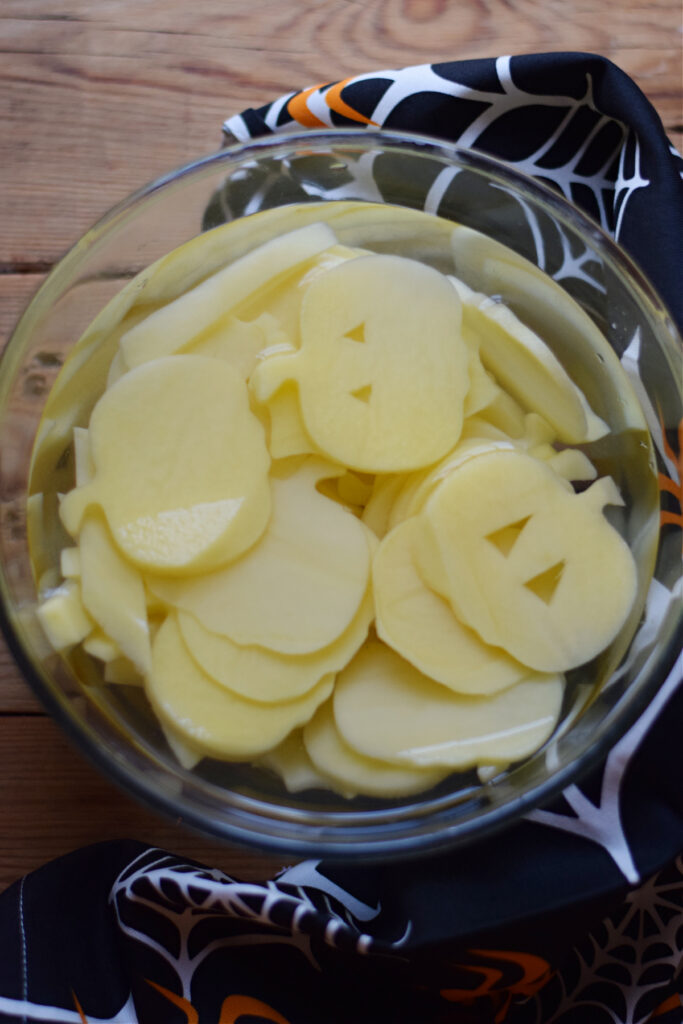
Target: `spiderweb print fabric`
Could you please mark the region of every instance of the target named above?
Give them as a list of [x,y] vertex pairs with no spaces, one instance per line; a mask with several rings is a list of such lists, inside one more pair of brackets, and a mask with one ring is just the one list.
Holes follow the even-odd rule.
[[[516,168],[555,188],[583,209],[630,251],[655,283],[680,324],[683,320],[683,307],[677,282],[681,255],[681,183],[683,160],[667,139],[654,110],[632,80],[606,59],[592,54],[556,53],[425,65],[370,73],[286,94],[265,107],[228,118],[222,127],[228,142],[301,128],[374,127],[422,133],[498,156]],[[424,206],[435,213],[447,181],[438,181]]]
[[[132,841],[82,849],[27,876],[0,897],[0,1022],[54,1021],[75,1024],[555,1024],[680,1024],[683,1020],[683,767],[680,752],[683,690],[680,658],[649,706],[592,774],[496,837],[425,861],[353,867],[310,860],[285,869],[270,881],[244,882]],[[557,53],[440,64],[376,72],[289,93],[259,110],[248,110],[224,122],[226,142],[325,126],[416,131],[486,151],[542,181],[582,208],[629,251],[656,285],[679,324],[683,325],[680,283],[683,161],[670,145],[652,108],[631,80],[607,60],[590,54]],[[245,171],[214,196],[205,214],[205,228],[266,206],[276,180],[281,203],[284,169],[290,202],[330,198],[389,199],[391,173],[382,154],[371,151],[340,166],[277,163]],[[622,336],[616,350],[642,404],[655,447],[659,473],[663,558],[679,557],[681,546],[681,433],[665,428],[643,385],[642,339],[638,332]],[[523,252],[568,288],[602,297],[607,285],[590,254],[570,243],[556,223],[522,204]],[[650,589],[638,638],[617,673],[636,673],[653,657],[659,622],[683,596],[658,569]],[[471,178],[449,168],[416,183],[416,204],[433,213],[477,200]]]

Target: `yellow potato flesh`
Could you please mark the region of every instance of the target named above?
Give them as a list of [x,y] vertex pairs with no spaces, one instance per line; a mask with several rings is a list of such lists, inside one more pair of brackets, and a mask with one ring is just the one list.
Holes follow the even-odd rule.
[[217,359],[223,359],[231,365],[245,382],[257,364],[258,355],[269,344],[269,332],[277,328],[277,322],[266,313],[252,321],[245,321],[233,316],[229,316],[219,323],[214,330],[189,348],[189,352],[194,355],[199,355]]
[[83,522],[79,538],[81,588],[84,607],[106,636],[112,640],[123,654],[130,659],[142,674],[148,671],[151,663],[150,640],[144,586],[140,573],[123,558],[114,543],[105,523],[98,514],[88,514]]
[[352,792],[381,797],[397,797],[423,791],[432,787],[447,774],[447,769],[436,769],[400,766],[358,753],[343,740],[335,724],[332,702],[328,701],[321,707],[303,729],[304,745],[314,767],[323,775],[331,779],[336,787],[345,792]]
[[331,645],[347,628],[357,612],[368,586],[370,557],[365,527],[341,506],[316,492],[316,481],[338,471],[314,457],[285,479],[272,478],[273,511],[269,525],[260,541],[240,559],[225,568],[192,580],[149,579],[150,589],[166,603],[193,614],[208,631],[223,635],[239,644],[260,646],[287,654],[305,654]]
[[[459,225],[452,230],[451,243],[457,273],[466,268],[469,283],[480,293],[500,296],[528,326],[550,344],[570,371],[588,422],[587,440],[593,440],[605,434],[605,422],[594,413],[585,395],[594,403],[601,402],[600,411],[615,433],[630,429],[641,431],[647,430],[643,412],[614,350],[588,314],[566,290],[541,269],[506,246],[470,228]],[[616,378],[620,381],[618,395],[612,385]]]
[[269,450],[273,459],[288,458],[299,455],[320,454],[319,450],[308,435],[302,419],[295,387],[291,384],[285,384],[268,401],[265,406],[270,419],[269,440]]
[[244,300],[246,296],[266,286],[272,286],[280,278],[333,244],[337,240],[331,230],[324,224],[313,224],[274,239],[232,263],[185,294],[153,313],[121,338],[121,350],[128,367],[133,368],[145,362],[175,353],[188,345]]
[[[301,313],[301,349],[292,355],[275,356],[262,362],[256,373],[261,394],[272,393],[287,380],[297,380],[303,422],[314,443],[331,458],[357,470],[372,472],[404,471],[434,461],[452,447],[461,432],[464,400],[469,386],[467,350],[460,337],[460,302],[441,274],[417,262],[397,257],[371,255],[343,262],[312,282],[303,297]],[[420,355],[416,358],[415,344],[420,338]]]
[[497,694],[484,697],[470,697],[459,695],[429,679],[384,644],[368,644],[337,678],[333,700],[335,722],[342,739],[358,753],[395,764],[450,769],[463,769],[480,764],[502,764],[528,756],[547,740],[557,723],[562,703],[563,681],[559,676],[532,676]]
[[334,680],[332,676],[325,677],[308,693],[296,700],[274,704],[258,704],[235,695],[206,676],[192,659],[184,644],[175,616],[169,616],[159,630],[152,647],[152,668],[145,680],[145,691],[158,716],[194,748],[205,754],[228,760],[243,760],[258,756],[277,745],[295,728],[308,721],[316,709],[331,693]]
[[484,643],[473,631],[461,624],[446,601],[427,587],[416,570],[412,555],[416,520],[411,518],[393,529],[382,541],[373,561],[373,586],[375,597],[378,636],[423,673],[458,693],[477,695],[494,693],[511,685],[527,675],[529,670],[514,660],[504,651]]
[[[343,667],[368,633],[369,530],[386,541],[375,560],[374,591],[379,635],[441,685],[495,696],[521,664],[458,621],[442,548],[424,527],[423,508],[462,461],[467,445],[521,449],[553,470],[555,483],[571,496],[568,480],[591,480],[597,472],[584,452],[554,449],[559,432],[544,419],[553,415],[586,441],[600,436],[605,427],[576,386],[572,351],[563,355],[569,378],[541,339],[555,342],[569,325],[587,391],[602,412],[600,388],[589,373],[600,353],[599,373],[624,377],[610,347],[570,297],[524,260],[471,231],[413,211],[355,202],[278,209],[237,221],[192,240],[129,283],[86,332],[60,375],[46,407],[32,465],[30,513],[34,566],[48,597],[41,613],[57,647],[82,642],[84,650],[104,662],[104,680],[120,684],[141,684],[146,664],[143,622],[153,637],[164,618],[182,628],[182,651],[202,678],[205,713],[217,691],[273,707],[311,695],[322,676]],[[223,362],[243,383],[249,377],[250,431],[263,425],[272,463],[242,509],[244,529],[215,495],[202,502],[196,488],[179,486],[169,509],[158,504],[170,464],[150,445],[159,480],[132,484],[130,491],[153,505],[140,513],[110,480],[116,545],[86,541],[91,612],[81,597],[81,544],[106,503],[98,493],[103,471],[92,457],[88,417],[99,392],[114,389],[148,365],[157,372],[166,359],[206,359],[215,378]],[[361,267],[406,265],[452,245],[460,272],[480,291],[513,296],[516,316],[463,285],[440,279],[459,315],[458,295],[468,311],[452,350],[432,373],[441,298],[398,274],[392,284]],[[345,795],[381,792],[357,773],[372,764],[335,732],[327,757],[335,758],[339,742],[355,767],[337,757],[337,775],[315,771],[298,730],[275,742],[271,766],[291,789],[323,784]],[[188,403],[187,380],[170,395],[156,432],[179,457],[180,473],[219,485],[225,466],[211,465],[212,431],[191,432],[212,402]],[[63,586],[54,564],[42,557],[40,538],[53,537],[58,492],[72,485],[68,446],[73,435],[77,489],[65,501],[64,517],[80,547],[63,551]],[[434,433],[443,382],[452,379],[457,361],[460,392],[437,426],[465,417],[446,447],[409,467],[422,432]],[[187,767],[214,749],[204,749],[159,712],[170,746]],[[104,448],[134,462],[145,437],[144,424]],[[623,409],[607,405],[611,423],[644,426],[641,412],[627,398]],[[582,514],[595,516],[613,495],[606,480],[586,497]],[[148,549],[142,560],[125,548],[130,515],[137,515],[137,546]],[[516,758],[514,750],[494,761],[476,738],[477,762],[501,766]],[[375,314],[396,327],[379,338],[368,326]],[[138,586],[123,581],[121,564],[137,579],[145,571],[142,611]],[[544,602],[549,582],[533,578],[529,596]],[[265,549],[276,561],[259,579],[257,551]],[[311,436],[313,423],[335,441],[324,450]],[[336,459],[317,477],[308,456]],[[168,537],[184,552],[182,565],[169,558]],[[232,440],[243,433],[234,425],[220,455],[231,456]],[[409,547],[422,552],[419,574],[409,556]],[[124,529],[116,535],[116,514],[125,504]],[[379,256],[357,247],[366,245],[401,255]],[[359,532],[350,540],[352,522],[366,535],[362,557]],[[417,341],[410,352],[401,335],[410,331]],[[308,487],[286,483],[308,472]],[[568,539],[575,535],[566,517],[561,520]],[[490,614],[486,578],[481,602]],[[496,506],[496,487],[490,487],[486,501]],[[484,670],[481,652],[496,653]],[[231,391],[221,388],[224,404],[232,404]],[[271,521],[270,490],[278,495]],[[420,531],[422,546],[407,540]]]
[[[83,514],[92,504],[101,507],[118,546],[135,565],[158,571],[191,573],[226,562],[253,544],[264,530],[270,510],[268,478],[269,458],[261,425],[249,409],[246,385],[225,362],[194,356],[177,356],[153,361],[127,374],[102,397],[91,417],[89,433],[94,475],[89,483],[68,493],[59,510],[67,530],[76,537]],[[226,444],[225,438],[239,438],[238,443]]]
[[194,616],[181,612],[177,616],[184,641],[191,655],[207,675],[233,692],[254,701],[269,703],[296,698],[312,689],[325,675],[336,672],[348,662],[365,640],[374,615],[373,593],[368,589],[356,614],[350,624],[332,644],[310,654],[286,655],[262,647],[238,645],[226,637],[207,631]]
[[542,339],[527,327],[504,305],[459,284],[455,287],[463,303],[463,333],[477,340],[481,361],[493,373],[500,384],[526,408],[538,412],[552,424],[561,440],[568,443],[580,443],[594,439],[607,429],[603,423],[601,431],[597,424],[597,417],[588,418],[586,405],[578,389],[555,356]]
[[55,650],[60,650],[78,643],[90,634],[94,624],[83,607],[79,584],[72,580],[67,580],[46,598],[37,609],[37,617],[50,643]]
[[614,639],[632,607],[636,590],[636,567],[628,546],[601,513],[604,504],[622,503],[613,482],[605,477],[581,494],[574,494],[546,464],[520,452],[498,451],[474,458],[455,469],[428,499],[420,516],[415,545],[416,564],[427,583],[448,598],[459,618],[473,628],[488,643],[505,648],[514,658],[539,671],[564,671],[589,661]]
[[330,778],[324,775],[315,768],[304,746],[301,729],[294,731],[276,747],[259,758],[256,763],[270,770],[280,777],[288,792],[295,793],[314,788],[327,790],[336,788],[346,798],[357,795],[354,791],[335,787]]
[[376,477],[372,492],[362,514],[362,520],[375,534],[380,540],[388,531],[392,508],[404,484],[404,477],[399,474]]

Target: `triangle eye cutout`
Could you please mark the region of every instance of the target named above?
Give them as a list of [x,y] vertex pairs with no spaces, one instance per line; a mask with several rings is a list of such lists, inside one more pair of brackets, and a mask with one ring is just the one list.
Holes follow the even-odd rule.
[[366,404],[370,402],[372,391],[372,385],[367,385],[349,393],[352,397]]
[[365,334],[365,323],[362,322],[349,331],[345,332],[344,337],[356,342],[365,343],[366,339]]
[[534,594],[547,605],[551,604],[552,599],[561,580],[566,563],[566,560],[561,560],[546,570],[534,577],[524,583],[525,587]]
[[485,539],[497,547],[503,556],[507,558],[524,528],[531,518],[531,515],[507,525],[487,535]]

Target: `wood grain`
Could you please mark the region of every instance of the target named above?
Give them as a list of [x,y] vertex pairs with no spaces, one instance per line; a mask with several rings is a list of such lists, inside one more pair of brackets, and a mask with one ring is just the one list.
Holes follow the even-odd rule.
[[199,836],[179,824],[161,818],[124,794],[104,778],[70,747],[58,726],[46,717],[0,717],[0,744],[4,761],[0,794],[0,820],[2,824],[0,847],[0,890],[24,873],[55,857],[78,847],[105,840],[133,838],[220,868],[237,877],[268,878],[292,859],[267,856]]
[[594,6],[581,1],[475,0],[457,5],[436,0],[386,0],[366,5],[339,0],[277,3],[205,0],[191,4],[100,0],[98,4],[44,0],[30,4],[4,0],[0,14],[3,56],[0,66],[1,124],[0,145],[0,265],[10,266],[25,258],[38,265],[52,263],[106,208],[158,174],[218,147],[223,118],[301,85],[340,78],[366,70],[430,61],[560,49],[589,50],[607,55],[632,74],[657,107],[668,129],[677,136],[681,126],[680,46],[677,35],[680,7],[672,0],[645,5],[635,0],[611,0]]
[[[249,0],[1,0],[0,17],[0,348],[48,269],[106,209],[157,175],[219,147],[224,118],[296,88],[371,70],[426,62],[541,51],[578,50],[602,53],[632,76],[654,105],[673,141],[680,146],[683,135],[679,0],[461,0]],[[243,877],[268,877],[278,865],[276,861],[194,836],[180,826],[166,823],[116,790],[69,747],[55,724],[45,718],[0,640],[0,742],[3,752],[0,786],[0,887],[57,854],[100,839],[133,836],[214,864]]]

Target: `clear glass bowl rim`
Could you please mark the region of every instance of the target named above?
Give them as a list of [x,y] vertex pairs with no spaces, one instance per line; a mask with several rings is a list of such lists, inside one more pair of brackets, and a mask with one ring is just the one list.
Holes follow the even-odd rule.
[[[314,812],[283,808],[223,790],[226,819],[210,818],[208,808],[197,807],[186,784],[180,796],[168,796],[149,784],[141,774],[112,756],[99,741],[100,735],[75,713],[74,707],[59,697],[43,673],[36,668],[11,619],[4,567],[0,565],[0,627],[23,676],[52,716],[89,760],[128,793],[132,793],[144,804],[205,834],[279,853],[386,860],[434,853],[493,835],[591,771],[630,727],[674,667],[683,641],[683,607],[657,652],[646,679],[622,698],[579,756],[509,802],[463,821],[439,820],[437,830],[430,826],[430,803],[418,805],[407,803],[381,811]],[[237,143],[174,169],[138,189],[108,210],[57,262],[28,305],[10,337],[0,359],[0,404],[2,408],[24,333],[29,331],[32,311],[67,280],[89,250],[155,194],[196,175],[208,174],[266,155],[274,159],[298,148],[383,148],[440,158],[499,181],[547,210],[562,223],[583,235],[599,252],[653,320],[660,321],[660,341],[674,378],[683,343],[678,328],[656,290],[631,257],[587,214],[552,189],[496,157],[417,133],[364,129],[287,131]],[[415,807],[420,807],[413,830],[396,832],[391,826],[409,820]],[[432,803],[442,811],[450,799],[442,796]],[[96,718],[105,729],[110,725],[98,709]]]

